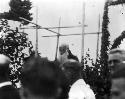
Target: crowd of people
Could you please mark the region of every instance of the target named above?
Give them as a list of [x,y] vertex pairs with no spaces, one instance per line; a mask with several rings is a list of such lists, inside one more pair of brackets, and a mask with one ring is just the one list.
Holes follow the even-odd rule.
[[[76,56],[72,54],[67,44],[62,44],[59,48],[59,54],[60,54],[57,61],[51,61],[46,58],[43,58],[39,56],[33,56],[27,59],[23,65],[20,78],[19,78],[21,82],[21,88],[17,89],[13,86],[9,78],[9,66],[11,61],[10,58],[5,55],[1,54],[0,55],[0,99],[96,99],[96,95],[89,84],[86,83],[82,76],[81,71],[82,64],[81,64]],[[111,71],[111,92],[110,99],[124,99],[125,97],[125,50],[117,49],[117,48],[111,50],[108,55],[108,66],[110,67]]]

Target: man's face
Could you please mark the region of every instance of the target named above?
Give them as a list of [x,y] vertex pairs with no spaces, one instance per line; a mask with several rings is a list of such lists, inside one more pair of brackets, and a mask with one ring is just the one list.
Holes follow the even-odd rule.
[[108,62],[108,66],[112,69],[110,70],[114,69],[112,70],[117,69],[113,67],[115,66],[123,61],[122,56],[118,53],[112,53],[114,54],[109,54]]
[[112,80],[111,94],[111,99],[125,99],[125,78],[116,78]]

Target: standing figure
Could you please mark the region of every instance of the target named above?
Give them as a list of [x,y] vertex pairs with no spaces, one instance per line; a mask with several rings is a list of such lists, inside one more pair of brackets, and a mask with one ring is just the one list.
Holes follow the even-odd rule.
[[70,59],[72,59],[78,61],[79,61],[77,56],[73,55],[70,49],[69,50],[69,45],[67,44],[61,44],[59,47],[59,56],[58,60],[60,63],[61,64],[65,63],[66,62]]
[[95,97],[94,93],[88,84],[87,85],[81,75],[81,69],[82,71],[81,66],[81,65],[78,61],[74,60],[70,59],[72,60],[70,60],[66,62],[62,65],[62,69],[67,78],[69,82],[70,88],[68,96],[69,96],[69,99],[95,99]]

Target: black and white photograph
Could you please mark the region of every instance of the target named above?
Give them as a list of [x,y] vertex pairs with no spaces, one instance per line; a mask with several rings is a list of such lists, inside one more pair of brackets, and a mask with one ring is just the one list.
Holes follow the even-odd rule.
[[125,0],[1,0],[0,3],[0,99],[125,99],[125,39]]

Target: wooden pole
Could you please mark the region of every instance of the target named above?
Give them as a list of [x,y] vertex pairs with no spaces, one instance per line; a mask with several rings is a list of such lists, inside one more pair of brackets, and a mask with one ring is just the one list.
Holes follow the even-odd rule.
[[100,14],[99,14],[98,27],[97,40],[97,44],[96,57],[96,61],[98,58],[99,46],[99,40],[100,28]]
[[82,23],[82,42],[81,55],[81,63],[82,61],[84,65],[84,36],[85,28],[84,30],[85,26],[84,27],[85,23],[85,2],[83,2],[83,10]]
[[57,56],[59,43],[60,31],[60,26],[61,18],[59,18],[59,25],[57,38],[57,42],[56,49],[55,60],[57,60]]
[[[36,26],[36,44],[35,55],[37,58],[38,54],[38,26]],[[38,22],[38,8],[36,6],[36,25]]]
[[58,33],[48,28],[42,28],[43,27],[33,22],[26,19],[27,18],[20,17],[19,18],[32,24],[34,24],[37,28],[37,29],[41,28],[46,30],[56,34],[58,34]]

